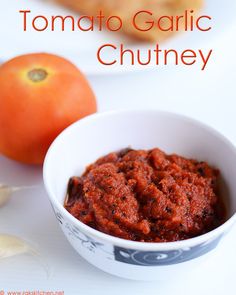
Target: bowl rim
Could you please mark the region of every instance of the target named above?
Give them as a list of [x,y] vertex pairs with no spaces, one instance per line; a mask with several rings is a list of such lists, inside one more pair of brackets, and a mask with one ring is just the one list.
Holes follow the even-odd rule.
[[168,251],[182,248],[182,249],[191,247],[207,242],[211,241],[225,232],[236,220],[236,211],[222,224],[216,228],[204,234],[191,238],[179,241],[169,242],[142,242],[123,239],[99,231],[83,223],[68,212],[58,200],[52,190],[49,182],[47,178],[47,172],[49,164],[48,164],[50,156],[53,151],[54,147],[68,132],[72,132],[77,126],[84,125],[100,118],[117,115],[128,114],[132,115],[135,114],[146,114],[151,113],[158,116],[160,114],[174,117],[183,120],[187,123],[191,123],[212,134],[229,146],[235,154],[236,158],[236,149],[232,142],[218,131],[212,127],[200,121],[185,115],[163,110],[155,109],[145,109],[123,110],[117,110],[95,113],[79,120],[73,123],[63,130],[54,140],[51,144],[46,154],[43,165],[43,179],[45,188],[50,201],[53,207],[57,207],[57,210],[63,215],[75,226],[83,233],[98,238],[98,239],[121,247],[143,251]]

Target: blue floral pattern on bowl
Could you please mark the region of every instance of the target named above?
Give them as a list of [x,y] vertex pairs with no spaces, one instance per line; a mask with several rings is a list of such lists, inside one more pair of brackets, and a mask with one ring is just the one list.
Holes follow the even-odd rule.
[[135,265],[152,266],[165,265],[169,265],[173,264],[180,263],[196,258],[205,254],[215,248],[221,238],[219,237],[210,242],[203,243],[193,247],[189,248],[175,250],[169,251],[141,251],[126,249],[119,247],[115,246],[114,249],[115,260],[126,263]]
[[144,266],[151,266],[170,265],[187,261],[198,257],[203,255],[207,253],[216,247],[220,240],[221,236],[218,237],[213,240],[205,242],[193,247],[187,248],[168,251],[139,251],[132,249],[128,249],[116,246],[112,246],[112,250],[108,249],[103,243],[99,242],[80,231],[77,227],[72,225],[66,221],[64,219],[61,213],[57,212],[53,207],[56,216],[58,220],[67,232],[69,236],[73,236],[73,238],[79,241],[83,247],[92,252],[96,253],[96,251],[103,252],[109,254],[108,258],[119,262],[124,263],[135,265]]

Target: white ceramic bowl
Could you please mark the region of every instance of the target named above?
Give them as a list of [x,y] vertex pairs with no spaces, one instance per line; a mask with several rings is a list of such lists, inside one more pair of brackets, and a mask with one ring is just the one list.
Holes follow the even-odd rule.
[[[170,278],[197,265],[208,256],[211,251],[228,230],[236,219],[236,150],[228,140],[211,128],[189,118],[174,114],[155,110],[149,111],[123,111],[103,113],[90,116],[75,123],[62,132],[53,143],[47,153],[44,164],[43,173],[45,186],[57,218],[67,239],[79,254],[92,264],[109,273],[126,278],[141,280],[149,280]],[[177,153],[184,156],[206,161],[220,169],[222,176],[226,183],[227,188],[224,192],[228,208],[228,217],[226,222],[222,225],[208,233],[194,238],[182,241],[165,243],[149,243],[129,241],[111,236],[100,232],[85,225],[68,213],[63,206],[68,181],[71,176],[82,174],[88,164],[92,163],[98,158],[110,152],[122,149],[129,146],[135,149],[147,149],[158,147],[168,153]]]

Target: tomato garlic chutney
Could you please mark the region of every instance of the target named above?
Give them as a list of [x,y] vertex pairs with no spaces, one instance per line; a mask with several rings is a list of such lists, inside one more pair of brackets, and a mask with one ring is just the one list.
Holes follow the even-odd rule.
[[151,150],[139,150],[125,149],[121,151],[108,154],[89,166],[81,177],[72,177],[69,181],[67,194],[64,207],[76,218],[87,225],[106,234],[134,241],[151,242],[165,242],[176,241],[191,238],[205,233],[219,226],[224,220],[224,208],[218,193],[218,185],[219,171],[211,167],[207,163],[185,158],[176,154],[168,155],[159,149],[155,148]]

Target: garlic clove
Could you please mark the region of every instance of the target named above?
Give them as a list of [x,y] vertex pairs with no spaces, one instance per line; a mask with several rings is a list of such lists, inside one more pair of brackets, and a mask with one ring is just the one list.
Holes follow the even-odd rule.
[[44,261],[43,257],[39,254],[39,252],[34,249],[31,245],[24,240],[15,236],[6,234],[0,234],[0,259],[2,259],[23,254],[30,254],[36,258],[39,263],[43,268],[48,279],[51,275],[51,270],[48,264]]
[[18,238],[18,237],[6,234],[0,234],[0,259],[18,255],[21,254],[27,253],[31,253],[33,250],[31,246],[25,241],[22,239]]
[[3,184],[0,184],[0,207],[6,204],[9,200],[11,196],[11,194],[17,191],[28,189],[30,189],[35,187],[37,186],[11,186]]
[[0,207],[6,204],[10,198],[12,191],[10,187],[5,185],[1,185],[0,183]]

